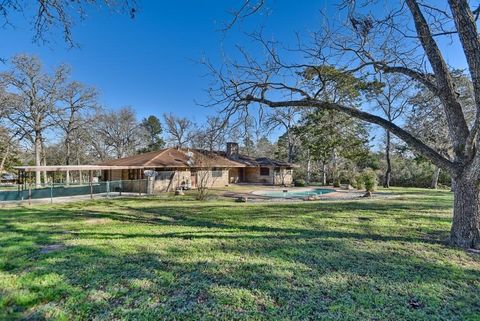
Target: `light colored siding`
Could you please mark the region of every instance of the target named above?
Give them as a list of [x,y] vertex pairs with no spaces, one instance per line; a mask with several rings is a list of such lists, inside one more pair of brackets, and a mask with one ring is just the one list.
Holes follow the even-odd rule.
[[270,168],[269,175],[260,175],[260,167],[249,167],[245,169],[245,181],[247,182],[256,183],[269,184],[273,184],[273,168]]
[[159,171],[159,176],[155,177],[154,186],[154,193],[167,192],[173,191],[183,185],[191,186],[191,173],[189,169],[176,169],[178,170],[164,171]]
[[250,167],[245,169],[245,182],[280,185],[288,185],[292,184],[293,180],[293,170],[291,169],[279,168],[269,167],[269,175],[260,175],[260,167]]
[[274,184],[277,185],[289,185],[293,183],[293,170],[291,169],[280,168],[274,171]]
[[189,186],[194,189],[199,185],[202,178],[204,178],[207,187],[223,187],[228,185],[228,169],[220,169],[213,171],[220,175],[216,178],[212,170],[199,170],[193,173],[197,178],[197,186],[192,186],[192,172],[188,169],[180,169],[176,170],[159,172],[160,174],[155,178],[154,185],[154,193],[169,192],[173,191],[182,186]]
[[[228,169],[217,169],[213,170],[201,170],[197,171],[197,184],[199,185],[202,180],[203,180],[205,185],[208,187],[223,187],[228,185],[229,183],[229,173]],[[213,175],[215,174],[212,172],[216,172],[217,175]]]

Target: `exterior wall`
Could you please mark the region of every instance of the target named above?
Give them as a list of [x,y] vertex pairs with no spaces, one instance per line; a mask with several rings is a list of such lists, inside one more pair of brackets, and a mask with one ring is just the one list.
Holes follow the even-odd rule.
[[191,186],[191,173],[189,169],[173,169],[169,171],[159,171],[159,175],[156,176],[154,180],[153,191],[155,193],[175,191],[178,187],[183,186]]
[[248,167],[246,168],[245,169],[245,182],[257,183],[268,184],[273,184],[273,168],[270,168],[269,175],[260,175],[260,167]]
[[[173,168],[169,170],[157,169],[159,174],[153,181],[152,193],[158,193],[175,191],[178,188],[185,186],[194,189],[204,180],[207,187],[222,187],[227,186],[231,183],[245,182],[254,183],[282,185],[290,185],[293,181],[293,170],[291,169],[269,167],[269,175],[260,175],[260,167],[248,167],[244,168],[234,168],[230,169],[222,168],[214,169],[216,175],[221,174],[214,177],[212,170],[194,170],[182,168]],[[128,170],[111,170],[102,172],[102,180],[116,181],[120,180],[127,181],[129,176]],[[244,181],[241,174],[242,170],[244,173]]]
[[102,173],[102,180],[107,181],[105,180],[111,181],[122,180],[122,174],[123,170],[103,170]]
[[[223,187],[229,184],[229,173],[228,169],[222,169],[214,170],[215,172],[220,173],[220,177],[214,177],[212,170],[202,170],[192,171],[189,169],[173,169],[170,171],[159,171],[160,174],[155,178],[153,188],[153,193],[169,192],[174,191],[178,188],[185,186],[194,189],[200,185],[203,180],[207,187]],[[195,178],[191,178],[193,174]],[[195,184],[195,179],[196,177],[196,187]]]
[[133,181],[135,180],[132,180],[128,181],[124,181],[120,184],[122,184],[122,191],[124,192],[139,193],[146,194],[147,192],[147,184],[146,180],[139,180]]
[[239,168],[231,168],[229,171],[229,183],[238,183],[242,181],[241,175],[240,171],[242,170]]
[[245,182],[253,183],[257,183],[270,184],[272,183],[271,179],[267,176],[260,176],[260,168],[258,167],[249,167],[245,168]]
[[[197,186],[203,183],[207,187],[223,187],[229,185],[229,170],[224,168],[218,168],[220,169],[208,170],[201,170],[197,171]],[[212,172],[216,172],[214,173],[221,176],[214,176]]]
[[293,169],[279,168],[277,168],[274,172],[274,177],[273,177],[275,186],[276,185],[289,185],[293,183]]
[[[245,167],[245,178],[243,182],[251,183],[256,183],[276,185],[289,185],[293,183],[293,169],[268,167],[269,169],[269,175],[260,175],[260,167]],[[240,171],[236,172],[232,169],[230,172],[230,182],[233,183],[242,182],[242,181],[238,174],[236,174]]]
[[130,170],[126,169],[120,170],[116,169],[118,170],[104,170],[103,169],[101,178],[105,181],[107,180],[110,181],[115,181],[124,180],[122,181],[131,180],[135,180],[142,179],[144,178],[143,171],[142,169],[132,169]]

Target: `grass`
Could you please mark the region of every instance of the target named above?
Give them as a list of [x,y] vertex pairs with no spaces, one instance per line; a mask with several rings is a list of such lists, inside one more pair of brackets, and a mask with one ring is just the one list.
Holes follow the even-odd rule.
[[396,198],[347,201],[331,201],[264,204],[239,204],[223,201],[196,202],[189,196],[176,198],[103,200],[0,210],[0,320],[201,320],[243,319],[257,320],[480,320],[480,256],[447,246],[444,242],[450,228],[452,196],[449,192],[414,189],[395,189]]

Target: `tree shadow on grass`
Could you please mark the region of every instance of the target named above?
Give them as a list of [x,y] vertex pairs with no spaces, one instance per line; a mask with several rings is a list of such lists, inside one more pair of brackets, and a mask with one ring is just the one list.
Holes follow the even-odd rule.
[[[474,319],[480,312],[478,287],[480,278],[475,260],[466,266],[453,262],[449,264],[438,252],[451,253],[453,259],[461,257],[460,262],[469,260],[464,253],[440,245],[437,240],[424,240],[416,234],[388,235],[387,230],[361,229],[371,221],[362,221],[356,230],[348,219],[357,216],[344,214],[356,209],[359,205],[346,205],[342,208],[331,204],[276,205],[271,207],[253,206],[249,208],[204,204],[193,207],[148,203],[140,208],[115,201],[105,210],[97,210],[98,202],[94,208],[72,206],[47,212],[41,208],[1,214],[0,273],[15,279],[14,285],[0,290],[5,298],[0,304],[0,319],[48,319],[56,315],[65,315],[67,319],[125,319],[140,320],[177,319],[322,319],[326,320],[371,319],[447,319],[451,320]],[[329,226],[277,225],[282,213],[296,210],[312,216],[321,221],[323,215],[332,215],[329,219],[340,218],[334,230]],[[359,217],[395,216],[388,205],[370,205]],[[94,218],[109,219],[108,224],[117,224],[118,231],[76,224]],[[67,243],[72,240],[83,242],[48,253],[40,253],[39,245]],[[443,217],[412,214],[412,219],[432,224],[443,223]],[[397,215],[412,208],[406,205]],[[287,220],[295,219],[295,214],[289,214]],[[125,227],[130,225],[137,228],[130,230]]]
[[[274,320],[285,319],[352,319],[356,317],[388,319],[393,315],[414,320],[436,315],[450,320],[461,319],[468,313],[479,313],[478,295],[468,284],[479,281],[478,270],[464,269],[421,259],[416,255],[385,252],[384,248],[365,249],[356,247],[342,239],[283,239],[257,238],[252,240],[247,236],[243,239],[219,240],[198,255],[187,248],[177,247],[173,239],[167,248],[157,252],[146,250],[139,245],[138,249],[122,252],[112,248],[80,245],[45,254],[33,251],[17,259],[12,252],[9,259],[21,261],[25,266],[2,272],[20,275],[17,289],[7,289],[4,294],[11,299],[6,305],[12,312],[5,317],[25,317],[32,319],[43,319],[54,313],[82,320],[97,318],[108,320],[119,318],[143,320],[170,319],[231,319],[265,318]],[[41,231],[35,234],[27,233],[25,239],[48,241],[51,234],[43,235]],[[422,303],[422,309],[412,309],[407,303],[413,298]],[[29,298],[23,300],[14,290]]]

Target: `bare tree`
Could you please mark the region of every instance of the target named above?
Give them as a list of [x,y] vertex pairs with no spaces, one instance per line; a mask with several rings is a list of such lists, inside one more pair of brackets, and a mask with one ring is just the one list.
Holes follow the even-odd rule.
[[[81,127],[86,125],[87,118],[82,116],[89,110],[93,110],[97,104],[97,92],[94,88],[88,87],[83,84],[75,81],[69,83],[61,90],[60,99],[61,107],[57,108],[57,113],[55,118],[57,126],[63,131],[64,137],[65,158],[63,162],[67,165],[71,165],[72,161],[72,142],[76,133]],[[66,184],[68,185],[70,181],[70,174],[68,170],[66,173]]]
[[293,162],[294,147],[295,143],[295,138],[292,132],[292,128],[296,123],[299,116],[302,111],[297,108],[288,107],[282,108],[275,109],[266,115],[265,120],[265,126],[271,130],[281,127],[285,132],[287,140],[287,160],[289,163]]
[[6,92],[5,88],[1,87],[0,90],[0,150],[1,154],[0,159],[0,174],[4,170],[7,160],[10,156],[15,148],[19,134],[19,130],[12,128],[6,124],[8,117],[12,111],[12,98],[16,97]]
[[218,155],[214,152],[205,150],[197,150],[193,157],[190,159],[191,165],[198,168],[195,173],[196,177],[196,190],[197,188],[196,198],[199,200],[205,200],[208,198],[210,190],[215,184],[219,176],[221,177],[223,174],[223,169],[219,169],[215,167],[218,159]]
[[218,116],[208,116],[206,122],[200,127],[195,131],[191,133],[191,146],[195,148],[205,149],[211,151],[218,150],[222,149],[225,145],[225,139],[228,129],[228,125],[224,119]]
[[99,160],[103,162],[111,158],[113,153],[111,148],[108,142],[108,137],[104,135],[105,127],[103,115],[104,115],[104,111],[99,109],[96,113],[88,117],[83,128],[80,128],[78,132],[75,132],[75,138],[82,140],[86,143],[87,147],[87,153],[91,154],[93,159]]
[[195,131],[195,124],[190,120],[186,118],[176,116],[171,113],[169,114],[164,114],[163,117],[166,126],[165,130],[168,136],[168,140],[170,144],[180,148],[184,146],[188,143],[191,138],[192,132]]
[[[68,68],[61,66],[56,69],[52,75],[45,72],[39,59],[33,56],[21,55],[16,55],[12,61],[13,67],[10,71],[0,74],[0,80],[3,85],[13,90],[14,94],[10,95],[9,103],[11,107],[11,112],[8,116],[9,120],[12,124],[19,132],[22,138],[26,138],[34,145],[35,163],[36,167],[42,165],[42,147],[45,137],[45,131],[56,123],[53,120],[53,116],[56,111],[56,104],[58,100],[60,88],[63,84],[68,73]],[[40,186],[41,182],[40,172],[36,170],[36,186]]]
[[[423,141],[433,147],[443,155],[450,158],[453,156],[453,147],[449,136],[447,120],[443,111],[442,104],[438,97],[423,86],[417,86],[419,87],[409,102],[413,109],[406,114],[406,129],[413,133]],[[467,123],[471,126],[475,116],[475,104],[472,84],[470,79],[464,75],[462,71],[455,71],[453,72],[456,91],[459,99],[462,103],[462,107]],[[431,188],[437,188],[441,168],[436,166],[432,179]]]
[[11,131],[7,127],[0,125],[0,174],[5,170],[5,166],[8,160],[12,155],[18,144],[16,134]]
[[[389,122],[393,123],[403,115],[409,105],[409,100],[411,96],[409,92],[412,86],[412,80],[396,74],[391,75],[386,75],[380,78],[385,85],[383,90],[374,93],[373,98],[383,115]],[[391,134],[389,130],[385,130],[385,154],[386,168],[383,181],[383,187],[388,188],[390,187],[390,183],[392,170],[391,161]]]
[[[386,10],[380,13],[361,14],[372,4],[370,0],[360,1],[345,1],[342,9],[346,10],[347,23],[341,23],[313,35],[312,46],[300,44],[296,50],[302,54],[302,61],[297,64],[283,58],[274,42],[257,37],[258,42],[268,54],[267,62],[262,63],[246,58],[241,62],[230,63],[230,67],[219,70],[213,68],[213,74],[218,81],[218,86],[211,91],[215,103],[221,105],[228,114],[244,109],[251,104],[259,104],[273,108],[295,107],[300,108],[318,108],[338,111],[382,127],[408,144],[411,148],[451,174],[455,183],[454,195],[454,212],[450,240],[451,244],[466,248],[480,248],[480,151],[478,147],[480,140],[478,133],[480,126],[480,41],[474,13],[467,0],[449,0],[447,10],[415,0],[407,0],[388,9],[390,2],[386,3]],[[440,99],[446,117],[449,136],[453,147],[453,157],[446,157],[407,130],[387,119],[341,102],[332,102],[322,98],[322,66],[335,65],[347,74],[365,77],[380,73],[390,73],[401,74],[423,85]],[[473,84],[476,114],[471,125],[467,123],[455,87],[451,71],[438,44],[438,37],[458,36]],[[408,28],[410,20],[415,30]]]
[[21,13],[26,19],[28,24],[33,25],[34,34],[33,39],[34,42],[47,42],[46,34],[50,32],[57,32],[59,29],[63,35],[64,41],[70,46],[75,46],[75,42],[73,38],[72,31],[76,20],[84,20],[86,17],[86,10],[90,7],[94,6],[105,7],[114,10],[126,12],[133,18],[137,12],[135,0],[121,0],[117,1],[103,0],[78,0],[74,1],[68,0],[4,0],[0,2],[0,23],[4,26],[14,26],[13,22],[10,20],[10,16],[15,12]]
[[[106,153],[111,153],[112,157],[121,158],[133,155],[140,149],[146,146],[147,136],[138,120],[134,111],[131,107],[125,107],[118,110],[104,112],[96,116],[93,137],[90,138],[92,142],[100,151],[102,144]],[[107,154],[100,157],[107,158]]]

